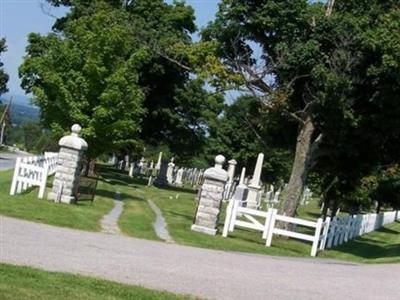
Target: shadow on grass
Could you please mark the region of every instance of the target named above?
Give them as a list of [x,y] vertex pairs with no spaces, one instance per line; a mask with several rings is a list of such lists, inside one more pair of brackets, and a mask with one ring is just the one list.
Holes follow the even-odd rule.
[[[398,257],[400,254],[400,243],[395,244],[391,241],[391,237],[380,239],[376,236],[370,236],[366,235],[368,236],[358,238],[348,243],[339,246],[334,248],[333,250],[342,252],[366,259],[377,259],[393,257]],[[393,238],[397,238],[395,236],[400,235],[400,230],[394,230],[387,228],[383,227],[375,231],[374,234],[379,232],[383,234],[395,235]]]
[[[381,228],[378,230],[377,231],[390,234],[400,234],[400,232],[398,231],[383,227],[384,228]],[[396,222],[396,223],[400,223],[400,222]]]
[[198,193],[194,190],[189,188],[178,187],[172,186],[166,186],[162,188],[158,188],[162,190],[163,190],[179,192],[186,193],[194,194]]
[[[140,185],[144,186],[147,185],[147,180],[142,178],[133,177],[129,177],[126,173],[125,171],[121,170],[114,169],[113,167],[101,165],[98,165],[98,171],[101,175],[103,177],[98,180],[109,183],[114,184],[119,184],[123,185],[132,184]],[[110,179],[106,181],[104,178],[106,178]]]
[[188,220],[193,221],[194,217],[194,213],[193,215],[189,215],[180,213],[177,213],[171,210],[168,210],[167,212],[172,215],[182,217]]
[[[117,170],[112,167],[103,165],[99,165],[98,168],[99,173],[104,177],[99,180],[112,184],[129,185],[135,188],[139,188],[142,186],[147,186],[148,180],[144,178],[134,177],[130,177],[122,170]],[[157,187],[161,190],[193,194],[197,193],[196,191],[190,188],[179,187],[171,186],[166,186],[164,187]],[[107,181],[103,178],[108,178]]]
[[[96,192],[96,196],[107,198],[116,199],[116,193],[113,191],[106,190],[102,189],[98,189]],[[139,197],[133,196],[129,194],[125,193],[121,193],[119,194],[122,201],[127,200],[134,200],[145,201],[144,199]]]
[[373,259],[382,258],[395,257],[399,256],[400,250],[400,244],[398,244],[387,246],[383,246],[368,242],[365,240],[359,239],[361,240],[356,240],[346,244],[340,246],[334,249],[334,250],[350,254],[359,257],[367,259]]

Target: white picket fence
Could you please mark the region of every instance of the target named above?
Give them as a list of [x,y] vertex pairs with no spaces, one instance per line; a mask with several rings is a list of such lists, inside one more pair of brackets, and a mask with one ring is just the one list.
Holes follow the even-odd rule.
[[11,187],[10,191],[10,195],[14,195],[23,191],[33,186],[38,186],[39,188],[38,198],[43,198],[46,186],[47,181],[47,177],[55,173],[58,159],[58,153],[47,152],[42,156],[20,157],[17,158]]
[[[280,215],[279,216],[277,209],[270,208],[266,211],[251,209],[244,207],[247,195],[247,188],[239,185],[237,188],[233,197],[229,202],[227,208],[225,221],[222,236],[227,237],[229,233],[234,231],[235,227],[240,227],[262,232],[262,238],[266,240],[266,246],[271,246],[274,234],[312,242],[311,252],[310,256],[316,256],[318,249],[323,250],[330,247],[339,245],[365,233],[373,231],[385,225],[400,219],[400,211],[395,211],[378,214],[371,214],[340,217],[336,217],[332,220],[328,217],[324,220],[320,217],[316,222]],[[311,228],[312,234],[307,234],[296,231],[298,226]],[[281,223],[289,223],[289,226],[285,226],[286,230],[275,226],[277,221]]]
[[396,221],[396,220],[400,220],[400,211],[392,211],[378,214],[374,213],[368,214],[363,214],[334,217],[330,223],[327,239],[326,247],[330,248],[334,246],[340,245],[353,239],[364,234],[371,232],[380,228],[383,226]]

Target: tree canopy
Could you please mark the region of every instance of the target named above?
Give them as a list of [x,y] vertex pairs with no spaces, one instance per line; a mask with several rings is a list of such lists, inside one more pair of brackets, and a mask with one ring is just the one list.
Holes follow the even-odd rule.
[[217,86],[224,86],[227,80],[259,99],[266,110],[277,111],[298,123],[298,134],[293,165],[289,183],[284,192],[283,214],[294,215],[310,170],[315,170],[323,177],[330,176],[343,186],[341,196],[358,186],[362,177],[368,174],[385,162],[397,160],[392,154],[399,143],[398,121],[399,55],[399,10],[397,1],[372,1],[362,4],[357,1],[335,1],[335,6],[328,9],[321,3],[304,0],[287,1],[279,0],[257,1],[223,0],[216,18],[203,32],[203,48],[213,49],[218,60],[207,57],[200,66],[208,68],[208,73],[214,77],[213,81],[223,81]]
[[64,17],[57,20],[54,26],[54,32],[46,36],[30,34],[27,55],[20,71],[23,81],[22,86],[28,92],[32,91],[35,96],[34,102],[42,109],[43,120],[46,125],[59,132],[68,130],[72,122],[79,122],[84,129],[83,134],[91,146],[91,155],[95,156],[105,151],[137,149],[143,144],[157,145],[162,141],[168,144],[171,150],[187,156],[192,152],[200,151],[205,139],[205,133],[208,120],[218,114],[222,106],[223,98],[205,91],[201,82],[190,77],[189,70],[183,69],[163,55],[164,51],[176,43],[191,44],[190,34],[195,30],[193,9],[181,3],[167,4],[162,0],[152,1],[48,1],[54,5],[70,5],[70,12]]

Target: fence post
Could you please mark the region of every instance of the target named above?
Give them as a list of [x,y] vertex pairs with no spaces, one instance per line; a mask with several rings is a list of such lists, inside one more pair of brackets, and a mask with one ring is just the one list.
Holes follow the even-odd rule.
[[329,229],[330,225],[330,221],[331,221],[330,217],[327,217],[324,223],[323,236],[323,238],[320,245],[320,250],[324,250],[325,248],[326,243],[328,236]]
[[48,165],[46,161],[43,166],[43,172],[41,174],[41,184],[40,184],[38,197],[39,199],[43,199],[46,187],[47,182],[48,170]]
[[270,247],[272,242],[273,232],[275,226],[277,210],[275,209],[271,209],[271,219],[269,227],[267,236],[266,245],[268,247]]
[[321,231],[322,224],[323,222],[322,218],[319,218],[317,222],[314,238],[312,246],[311,255],[311,256],[315,257],[317,252],[319,240],[320,235]]
[[223,231],[222,237],[227,237],[230,226],[233,211],[236,200],[234,199],[230,199],[226,210],[226,214]]
[[15,195],[16,189],[17,189],[18,181],[18,177],[20,168],[20,164],[21,158],[17,156],[16,163],[14,171],[12,183],[10,191],[10,195]]
[[270,230],[272,217],[272,208],[268,209],[265,222],[264,229],[262,237],[264,239],[266,239]]

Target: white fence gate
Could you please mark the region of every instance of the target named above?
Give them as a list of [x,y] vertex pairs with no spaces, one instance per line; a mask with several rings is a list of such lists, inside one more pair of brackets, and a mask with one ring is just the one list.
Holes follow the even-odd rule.
[[[332,220],[328,217],[324,220],[320,217],[316,222],[280,215],[278,214],[276,209],[271,208],[265,211],[243,207],[246,202],[246,188],[238,186],[234,196],[230,201],[227,207],[226,216],[222,236],[225,237],[237,227],[252,229],[262,233],[262,238],[266,240],[266,246],[271,246],[273,235],[279,235],[312,242],[311,256],[316,256],[318,249],[323,250],[330,247],[339,245],[361,235],[375,230],[385,225],[400,219],[400,211],[395,211],[378,214],[371,214],[340,217],[336,217]],[[289,227],[297,228],[297,225],[314,229],[312,234],[307,234],[275,227],[277,221],[294,225]]]
[[[329,216],[324,222],[322,218],[320,218],[316,222],[280,215],[278,215],[276,209],[270,209],[271,213],[271,219],[267,239],[266,246],[271,246],[272,240],[273,235],[275,234],[312,242],[311,256],[316,256],[318,248],[318,245],[320,250],[323,250],[325,246],[328,231],[330,220]],[[310,235],[293,231],[277,228],[275,228],[276,221],[280,221],[280,222],[298,225],[315,229],[313,235]]]
[[[251,229],[262,232],[262,238],[266,240],[266,246],[271,246],[273,234],[281,235],[312,242],[311,256],[316,256],[317,251],[319,246],[321,250],[324,249],[330,221],[329,218],[324,222],[321,218],[316,222],[310,221],[278,215],[276,209],[268,209],[268,211],[262,211],[260,210],[247,208],[242,206],[245,202],[247,189],[242,187],[239,185],[236,190],[234,197],[230,201],[227,208],[226,217],[222,236],[227,237],[230,231],[232,233],[235,227],[241,227]],[[285,222],[302,226],[314,228],[314,235],[309,235],[293,231],[285,230],[279,228],[275,228],[276,221]]]
[[11,187],[10,191],[10,195],[15,195],[16,193],[20,193],[25,190],[32,186],[39,186],[38,198],[43,198],[46,186],[47,181],[47,177],[55,173],[58,159],[58,153],[47,152],[42,156],[35,156],[29,157],[17,158]]

